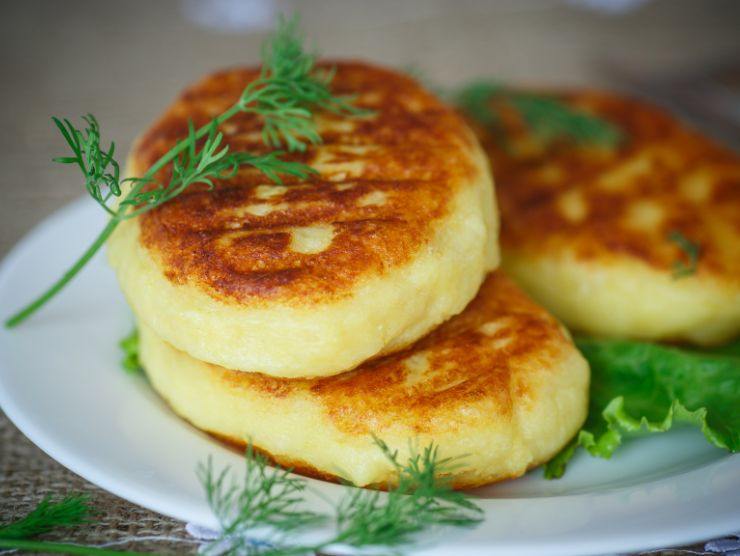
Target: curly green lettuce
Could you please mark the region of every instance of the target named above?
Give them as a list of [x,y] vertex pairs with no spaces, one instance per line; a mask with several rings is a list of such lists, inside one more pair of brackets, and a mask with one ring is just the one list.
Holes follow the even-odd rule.
[[708,441],[715,446],[734,452],[740,451],[740,341],[713,351],[698,351],[641,342],[606,340],[585,338],[575,341],[592,368],[589,414],[586,423],[573,440],[545,466],[545,476],[550,479],[562,477],[568,463],[580,447],[586,449],[591,455],[608,459],[621,444],[625,434],[665,432],[676,423],[684,422],[699,427]]

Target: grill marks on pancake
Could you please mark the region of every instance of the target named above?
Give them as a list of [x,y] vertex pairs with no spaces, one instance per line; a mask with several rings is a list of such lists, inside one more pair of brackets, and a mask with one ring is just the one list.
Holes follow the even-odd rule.
[[[302,184],[288,178],[286,186],[266,184],[264,176],[251,169],[243,169],[232,179],[218,181],[214,192],[193,189],[140,218],[141,240],[158,261],[167,277],[177,283],[196,283],[214,297],[255,301],[260,298],[279,298],[301,303],[347,294],[360,276],[382,273],[385,269],[405,263],[433,236],[434,222],[445,214],[457,188],[476,171],[469,154],[472,139],[459,117],[405,76],[357,63],[340,63],[332,87],[335,94],[357,94],[357,105],[376,111],[374,115],[350,119],[328,114],[319,114],[319,130],[325,143],[289,157],[313,165],[321,175]],[[187,133],[187,119],[200,126],[235,102],[246,83],[258,76],[255,70],[238,69],[214,74],[184,92],[162,119],[139,141],[132,158],[135,171],[143,170]],[[244,113],[224,124],[224,140],[232,150],[264,151],[259,132],[260,122]],[[329,241],[315,243],[313,249],[301,249],[290,239],[309,230],[329,230],[333,232]],[[168,179],[165,171],[159,179]]]
[[740,280],[740,157],[686,127],[659,109],[638,101],[603,93],[587,91],[562,96],[563,100],[615,123],[624,130],[628,141],[615,151],[560,144],[525,149],[516,147],[520,131],[512,130],[514,147],[505,150],[484,130],[477,128],[492,162],[502,214],[502,243],[505,249],[527,249],[535,252],[571,248],[579,259],[607,259],[614,254],[628,255],[667,272],[682,255],[676,245],[665,238],[675,229],[702,247],[698,272],[719,275],[727,279]]
[[[421,198],[430,190],[441,196],[436,184],[426,184],[423,190],[414,182],[397,183],[394,188],[387,183],[368,181],[340,191],[332,183],[314,183],[311,188],[295,187],[284,193],[259,202],[255,197],[258,188],[220,187],[212,192],[203,192],[186,195],[177,206],[165,205],[153,213],[141,230],[145,245],[153,239],[147,235],[153,227],[157,235],[153,240],[157,246],[167,245],[173,255],[164,258],[167,269],[172,271],[171,279],[179,282],[193,276],[217,290],[236,297],[240,295],[266,297],[289,285],[297,302],[307,302],[315,295],[335,295],[342,285],[351,285],[360,276],[370,271],[383,272],[388,266],[402,262],[419,245],[409,230],[421,228],[424,223],[410,220],[401,204],[405,202],[427,204],[430,218],[439,216],[444,209]],[[293,236],[307,230],[332,228],[333,235],[324,248],[312,253],[294,249]],[[360,200],[377,191],[384,191],[387,201],[382,204],[362,204]],[[243,209],[257,204],[276,207],[259,215]]]
[[350,373],[319,379],[278,379],[255,373],[236,372],[213,367],[230,386],[278,397],[306,392],[319,399],[326,413],[340,429],[352,434],[366,434],[398,424],[413,426],[420,433],[438,430],[441,425],[453,429],[464,420],[469,424],[471,412],[493,412],[503,419],[516,419],[512,408],[517,404],[528,403],[532,394],[528,385],[540,378],[569,343],[556,320],[527,298],[508,278],[499,272],[491,275],[484,283],[478,295],[464,311],[406,350],[366,363]]

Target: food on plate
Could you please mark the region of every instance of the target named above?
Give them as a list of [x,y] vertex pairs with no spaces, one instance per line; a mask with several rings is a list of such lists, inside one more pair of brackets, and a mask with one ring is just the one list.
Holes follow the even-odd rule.
[[555,96],[567,105],[616,125],[622,132],[622,141],[614,147],[544,139],[530,132],[510,107],[493,105],[506,132],[479,125],[476,128],[489,155],[496,182],[502,222],[501,240],[502,266],[531,295],[576,332],[611,337],[690,342],[709,346],[727,341],[740,334],[740,157],[687,127],[657,107],[619,95],[592,91],[580,91]]
[[439,446],[440,457],[460,457],[459,464],[453,471],[455,488],[472,487],[523,474],[528,469],[547,461],[570,440],[587,416],[589,368],[563,327],[548,313],[532,301],[501,272],[492,273],[468,308],[405,350],[365,363],[353,371],[338,376],[308,379],[288,379],[230,370],[195,359],[161,339],[143,320],[140,327],[140,360],[153,386],[178,414],[202,429],[238,445],[250,442],[280,464],[310,475],[346,480],[360,486],[392,484],[396,471],[373,441],[373,434],[388,444],[404,462],[413,446],[422,447],[432,442]]
[[[487,272],[498,265],[497,215],[488,163],[472,132],[457,114],[409,78],[393,71],[362,63],[344,62],[320,66],[337,68],[330,87],[335,94],[354,95],[354,105],[373,112],[353,118],[321,112],[315,116],[323,143],[285,157],[311,165],[319,173],[303,181],[290,176],[279,186],[257,171],[241,169],[235,177],[215,181],[215,189],[192,188],[153,210],[120,224],[109,243],[109,258],[137,318],[167,343],[195,358],[231,369],[282,377],[330,376],[349,370],[366,360],[404,348],[459,311],[474,297]],[[187,133],[188,119],[198,127],[235,102],[247,84],[259,75],[259,69],[236,69],[212,74],[184,91],[158,122],[139,139],[130,158],[129,173],[138,176]],[[264,152],[259,117],[241,113],[220,127],[232,151]]]

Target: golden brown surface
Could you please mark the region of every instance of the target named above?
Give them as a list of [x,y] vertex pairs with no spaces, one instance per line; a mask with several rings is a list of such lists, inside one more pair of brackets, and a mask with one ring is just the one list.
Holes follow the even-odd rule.
[[[545,145],[525,129],[517,114],[506,108],[500,109],[509,145],[498,144],[490,130],[477,129],[488,152],[496,179],[502,222],[501,243],[503,268],[537,301],[573,330],[592,335],[658,341],[686,341],[701,345],[715,345],[731,340],[740,333],[740,157],[690,129],[660,109],[636,100],[603,92],[581,91],[558,96],[576,109],[596,115],[620,128],[625,139],[615,148],[578,145],[563,140]],[[687,250],[677,243],[676,236],[698,246],[699,255],[695,271]],[[677,269],[692,269],[677,275]]]
[[[256,373],[233,372],[214,365],[209,366],[230,388],[264,392],[275,398],[282,398],[304,390],[319,402],[334,425],[342,431],[354,434],[367,434],[394,425],[405,425],[417,433],[431,432],[438,427],[440,414],[457,413],[461,406],[485,401],[494,413],[505,418],[510,418],[514,405],[531,402],[528,373],[518,367],[535,355],[543,360],[554,359],[569,340],[556,320],[524,295],[509,279],[500,273],[494,273],[484,283],[478,295],[462,313],[439,327],[408,349],[363,365],[357,370],[332,377],[311,380],[274,378]],[[547,368],[539,368],[532,372],[547,376]],[[449,429],[457,426],[455,422],[445,421],[444,426]]]
[[432,441],[439,445],[443,457],[465,456],[465,465],[455,472],[456,487],[471,487],[519,475],[551,457],[571,438],[585,418],[588,386],[588,367],[560,324],[500,272],[491,274],[467,309],[406,350],[363,364],[357,369],[337,376],[313,379],[282,379],[261,374],[233,371],[198,361],[164,343],[147,327],[141,327],[141,359],[155,389],[171,404],[175,411],[198,427],[238,445],[248,439],[275,460],[313,476],[340,477],[360,485],[392,482],[393,471],[371,441],[375,434],[404,455],[409,453],[409,441],[423,447]]
[[[291,457],[283,455],[276,455],[252,445],[244,439],[225,436],[217,433],[209,432],[211,436],[242,454],[246,450],[251,448],[254,452],[265,457],[269,463],[280,466],[297,474],[316,479],[339,484],[346,484],[346,480],[337,473],[332,473],[320,470],[300,457]],[[464,490],[473,489],[494,483],[518,478],[520,474],[509,476],[501,476],[489,481],[483,482],[478,481],[472,482],[468,480],[451,477],[450,483],[451,487],[457,490]],[[381,482],[365,486],[381,491],[388,490],[389,484]],[[527,467],[526,472],[537,466],[533,464]],[[441,477],[450,476],[442,473]]]
[[[246,170],[230,181],[218,183],[215,192],[189,191],[141,218],[142,243],[156,256],[166,276],[173,282],[196,284],[215,298],[250,302],[279,299],[301,304],[346,294],[361,276],[380,275],[389,268],[403,264],[432,238],[435,221],[445,214],[461,182],[478,173],[469,152],[475,141],[459,117],[410,79],[398,73],[357,62],[339,63],[332,87],[334,94],[359,94],[355,105],[377,111],[375,116],[353,119],[323,114],[319,127],[324,146],[288,156],[316,167],[322,174],[309,182],[286,190],[257,187],[269,181],[257,172]],[[134,173],[143,171],[178,140],[186,136],[188,118],[198,127],[233,104],[247,83],[258,75],[255,69],[236,69],[212,74],[185,91],[161,120],[141,138],[132,155]],[[223,125],[225,141],[234,151],[264,152],[256,117],[241,114]],[[291,249],[291,227],[329,226],[333,237],[319,252],[302,252]]]
[[[254,452],[263,456],[272,464],[281,466],[283,468],[300,475],[333,483],[344,484],[344,480],[336,474],[329,473],[318,469],[300,457],[290,457],[282,455],[276,456],[263,449],[256,447],[245,439],[226,436],[215,432],[209,432],[210,435],[229,447],[234,449],[241,453],[248,449],[252,449]],[[378,484],[378,488],[382,490],[383,486]]]
[[696,276],[713,276],[735,284],[740,283],[740,157],[685,126],[661,109],[640,101],[603,92],[581,91],[560,96],[567,103],[606,119],[620,127],[627,139],[616,149],[576,147],[560,142],[544,148],[527,135],[515,119],[509,118],[508,129],[515,138],[510,149],[504,149],[487,130],[476,129],[492,162],[502,217],[502,249],[541,252],[568,248],[580,261],[605,260],[615,256],[627,256],[670,274],[676,261],[686,261],[686,255],[667,236],[677,230],[702,249]]
[[[436,326],[461,311],[475,295],[487,273],[498,266],[498,218],[487,160],[476,138],[461,118],[411,79],[393,71],[361,63],[337,63],[333,86],[335,94],[356,96],[356,105],[372,112],[358,117],[317,114],[317,127],[325,142],[288,157],[310,164],[318,173],[304,181],[274,185],[254,169],[244,169],[235,177],[218,181],[214,190],[191,189],[154,210],[120,224],[108,243],[110,261],[133,311],[164,340],[197,359],[236,370],[289,378],[329,376],[352,369],[366,360],[408,346]],[[139,142],[132,155],[133,174],[139,173],[186,133],[187,119],[193,118],[198,126],[233,103],[257,70],[237,69],[210,75],[184,93]],[[225,142],[235,151],[263,151],[257,118],[243,114],[222,124]]]

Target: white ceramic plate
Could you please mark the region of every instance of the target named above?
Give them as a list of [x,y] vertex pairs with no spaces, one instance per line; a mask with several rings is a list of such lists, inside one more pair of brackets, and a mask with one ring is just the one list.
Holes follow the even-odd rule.
[[[118,340],[131,330],[132,318],[103,255],[98,255],[76,280],[41,312],[15,330],[0,331],[0,405],[14,423],[45,452],[79,475],[130,501],[175,518],[208,526],[216,526],[193,470],[211,454],[216,466],[240,465],[241,457],[178,419],[150,389],[143,378],[129,375],[120,370]],[[740,458],[709,446],[696,430],[684,429],[629,442],[610,462],[584,456],[576,457],[564,479],[546,482],[538,469],[523,478],[475,491],[485,512],[485,522],[475,529],[444,534],[418,549],[422,554],[561,554],[566,555],[610,553],[680,544],[720,536],[740,529]],[[104,224],[104,215],[91,201],[81,200],[60,211],[18,244],[0,267],[0,315],[3,319],[48,286],[83,250]],[[344,487],[310,479],[311,487],[322,496],[340,497]],[[316,494],[308,502],[326,511],[326,504]]]

